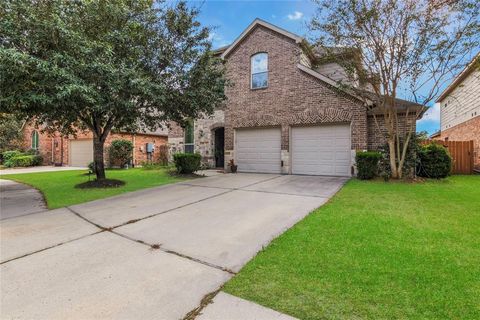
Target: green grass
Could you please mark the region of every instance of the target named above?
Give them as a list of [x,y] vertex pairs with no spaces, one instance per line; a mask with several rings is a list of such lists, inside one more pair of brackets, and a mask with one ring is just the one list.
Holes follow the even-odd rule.
[[227,292],[302,319],[480,319],[480,176],[454,176],[442,181],[430,181],[423,183],[386,183],[378,181],[368,182],[352,180],[328,203],[315,211],[287,232],[275,240],[242,269],[223,289]]
[[[121,180],[127,182],[124,186],[116,188],[96,189],[77,189],[74,185],[88,181],[89,177],[84,174],[88,171],[83,170],[20,174],[2,175],[1,178],[21,182],[33,186],[43,193],[49,209],[57,208],[90,201],[141,189],[153,187],[180,181],[185,179],[169,175],[168,169],[160,169],[144,170],[140,168],[124,170],[107,170],[106,174],[108,178]],[[90,179],[95,179],[93,174]]]

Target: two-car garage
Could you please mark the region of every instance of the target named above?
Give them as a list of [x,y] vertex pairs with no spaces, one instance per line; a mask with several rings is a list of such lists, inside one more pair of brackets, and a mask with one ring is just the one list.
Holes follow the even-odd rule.
[[[351,136],[349,124],[330,124],[325,125],[294,127],[290,128],[290,162],[292,174],[316,175],[351,176]],[[236,130],[236,153],[236,160],[239,172],[249,172],[278,173],[282,172],[281,151],[281,128],[251,128]]]

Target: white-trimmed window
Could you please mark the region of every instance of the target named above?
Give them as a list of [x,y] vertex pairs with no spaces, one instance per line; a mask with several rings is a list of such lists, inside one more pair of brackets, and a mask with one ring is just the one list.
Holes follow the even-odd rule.
[[268,54],[263,52],[264,53],[257,53],[251,57],[251,89],[255,89],[264,88],[268,87]]
[[34,130],[31,135],[31,149],[38,150],[39,148],[39,135],[37,130]]
[[184,129],[184,152],[187,153],[194,153],[194,124],[192,120],[189,120]]

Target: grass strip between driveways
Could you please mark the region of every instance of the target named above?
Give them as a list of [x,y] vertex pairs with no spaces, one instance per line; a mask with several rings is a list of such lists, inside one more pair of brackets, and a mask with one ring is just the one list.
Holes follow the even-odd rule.
[[318,209],[273,242],[244,267],[225,287],[226,292],[302,319],[389,319],[394,318],[423,319],[480,319],[480,176],[454,176],[442,181],[428,181],[424,183],[411,183],[351,180],[330,202]]
[[[112,179],[117,179],[127,182],[124,186],[113,188],[100,188],[84,189],[74,188],[77,184],[88,181],[89,177],[85,174],[88,170],[79,170],[21,174],[1,175],[0,178],[5,179],[12,180],[30,185],[41,191],[43,193],[49,209],[53,209],[72,205],[112,196],[127,192],[143,189],[186,180],[186,178],[175,177],[169,174],[168,169],[161,169],[147,170],[140,168],[133,168],[135,169],[121,170],[112,169],[106,171],[107,178]],[[89,179],[95,179],[94,174]]]

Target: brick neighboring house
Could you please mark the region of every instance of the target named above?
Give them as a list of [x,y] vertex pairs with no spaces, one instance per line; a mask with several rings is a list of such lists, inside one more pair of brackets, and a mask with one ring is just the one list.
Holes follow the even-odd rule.
[[[232,44],[216,51],[225,61],[228,78],[233,85],[226,88],[227,102],[210,117],[197,119],[184,129],[175,124],[171,125],[168,138],[170,154],[177,152],[200,152],[203,162],[212,167],[228,167],[229,160],[234,159],[240,172],[253,172],[350,176],[353,171],[355,151],[375,148],[384,143],[382,136],[374,123],[373,112],[381,117],[378,111],[369,109],[361,99],[343,88],[337,81],[347,81],[345,73],[339,65],[330,62],[318,63],[318,56],[302,38],[257,18]],[[405,116],[406,105],[411,109],[423,110],[422,106],[399,100],[402,106],[398,110],[399,117]],[[416,116],[411,113],[409,119],[415,126]],[[367,90],[358,84],[359,89]],[[380,127],[384,121],[379,120]]]
[[480,52],[475,57],[442,93],[436,102],[440,104],[440,131],[432,136],[433,139],[455,141],[463,141],[474,140],[474,165],[476,169],[480,170],[480,69]]
[[[43,165],[63,165],[84,167],[93,161],[93,135],[90,131],[84,132],[79,132],[76,137],[73,136],[63,137],[58,133],[50,134],[41,132],[40,128],[31,122],[26,122],[22,128],[24,149],[36,149],[43,156]],[[133,134],[129,133],[111,133],[107,138],[105,144],[105,161],[108,165],[108,147],[113,140],[122,139],[132,141],[134,146],[133,163],[135,166],[140,165],[148,160],[158,161],[160,156],[160,152],[166,152],[166,147],[161,151],[161,147],[167,145],[167,132],[164,130],[157,130],[156,132],[140,133]],[[147,153],[146,144],[148,143],[155,145],[155,149],[153,153]]]

